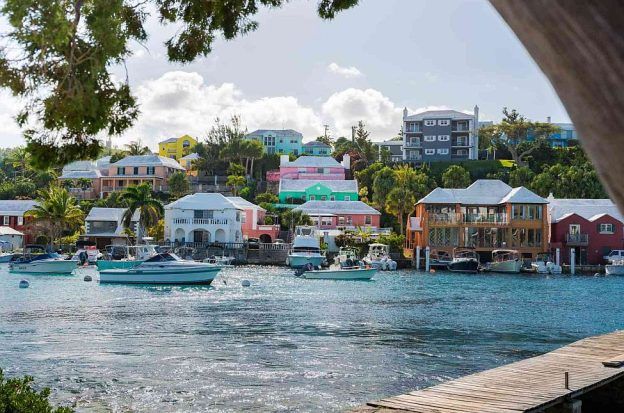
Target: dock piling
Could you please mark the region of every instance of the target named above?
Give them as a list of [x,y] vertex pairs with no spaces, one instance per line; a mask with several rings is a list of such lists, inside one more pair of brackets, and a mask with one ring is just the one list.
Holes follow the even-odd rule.
[[560,266],[560,249],[558,248],[556,248],[555,255],[555,262],[557,266]]
[[425,249],[425,271],[428,272],[430,271],[430,248],[428,245]]
[[571,275],[575,275],[575,250],[576,249],[572,248],[570,250],[570,273]]
[[422,247],[418,246],[416,248],[416,261],[415,266],[416,270],[419,270],[420,268],[420,262],[421,248]]

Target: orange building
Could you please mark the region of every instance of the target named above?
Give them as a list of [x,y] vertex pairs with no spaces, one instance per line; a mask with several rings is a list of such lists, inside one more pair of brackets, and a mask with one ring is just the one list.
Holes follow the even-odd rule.
[[437,188],[418,201],[413,212],[408,219],[406,235],[405,255],[411,257],[417,246],[451,253],[455,247],[466,247],[475,248],[482,260],[490,258],[492,250],[504,248],[518,250],[523,258],[535,258],[537,254],[548,252],[549,226],[547,216],[547,200],[523,187],[513,188],[499,180],[477,180],[466,189],[453,189]]

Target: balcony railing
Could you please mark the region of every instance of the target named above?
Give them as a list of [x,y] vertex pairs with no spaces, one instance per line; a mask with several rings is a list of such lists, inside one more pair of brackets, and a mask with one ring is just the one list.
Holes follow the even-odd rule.
[[438,214],[434,213],[428,215],[428,220],[429,224],[458,224],[461,220],[461,214],[457,213],[440,213]]
[[459,140],[453,140],[452,142],[452,146],[470,146],[469,140],[461,140],[457,139]]
[[225,219],[203,218],[173,218],[173,224],[183,224],[190,225],[188,224],[199,225],[226,225],[229,223],[229,219]]
[[463,214],[463,223],[474,223],[476,224],[483,223],[499,225],[504,224],[508,224],[509,220],[507,214],[503,213],[497,213],[493,214]]
[[579,233],[573,234],[567,233],[566,236],[566,244],[570,245],[581,246],[587,246],[589,242],[588,235],[589,234],[583,233]]
[[407,127],[405,131],[407,133],[420,133],[422,132],[422,128],[420,127]]
[[420,148],[421,146],[421,142],[419,141],[410,141],[408,140],[404,145],[404,147],[409,148]]
[[469,131],[469,127],[464,125],[454,125],[452,129],[453,132],[465,132]]

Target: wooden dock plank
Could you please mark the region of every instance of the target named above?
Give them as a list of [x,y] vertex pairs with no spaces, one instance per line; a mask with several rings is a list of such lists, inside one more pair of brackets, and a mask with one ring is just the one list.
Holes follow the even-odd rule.
[[[584,393],[618,378],[624,378],[624,330],[608,334],[587,338],[545,354],[482,372],[477,373],[424,389],[368,403],[369,406],[420,413],[499,413],[528,412],[556,404],[567,397],[578,397]],[[568,389],[565,388],[565,372],[568,372]]]

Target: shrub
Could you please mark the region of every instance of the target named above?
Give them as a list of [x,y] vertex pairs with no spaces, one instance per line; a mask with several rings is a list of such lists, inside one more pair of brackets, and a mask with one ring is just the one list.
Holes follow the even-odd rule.
[[50,388],[45,388],[38,392],[31,387],[33,380],[32,376],[27,376],[20,378],[5,379],[2,369],[0,369],[0,413],[71,413],[75,411],[68,407],[56,407],[50,404],[48,399],[50,392]]

